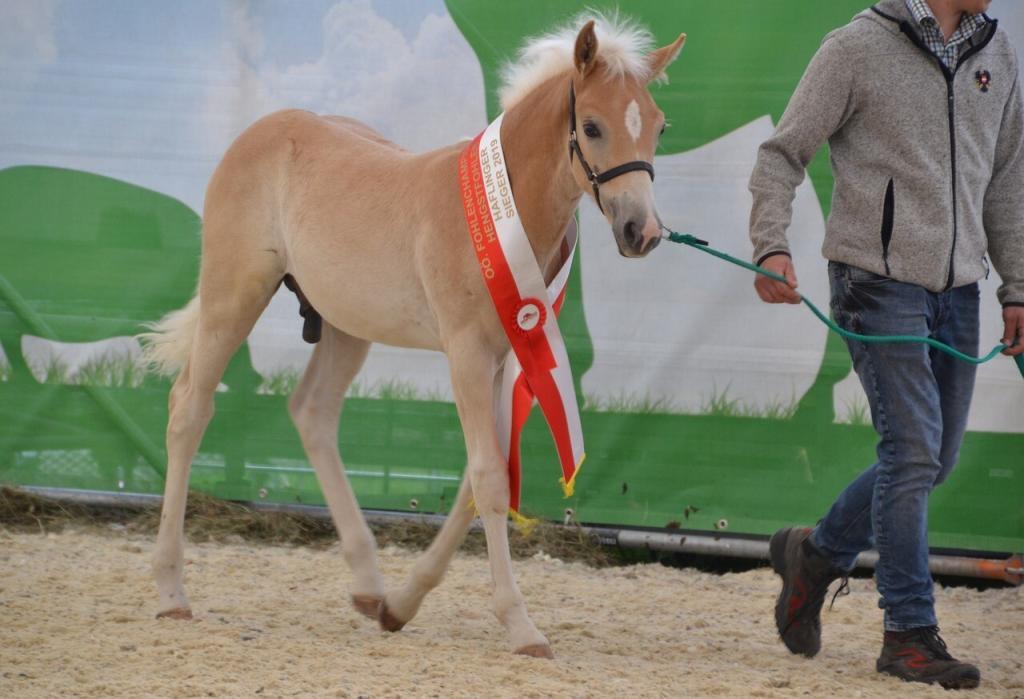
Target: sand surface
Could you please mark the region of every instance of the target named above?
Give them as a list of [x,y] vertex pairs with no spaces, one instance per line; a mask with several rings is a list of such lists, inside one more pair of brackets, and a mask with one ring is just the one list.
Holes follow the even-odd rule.
[[[722,576],[652,565],[599,569],[538,555],[515,566],[533,618],[553,643],[554,662],[511,655],[504,632],[490,612],[489,573],[485,559],[460,555],[442,586],[427,598],[418,616],[399,634],[384,633],[348,606],[348,572],[338,549],[318,550],[244,543],[188,545],[186,580],[197,621],[154,620],[155,591],[148,572],[152,539],[119,532],[12,533],[0,530],[0,697],[785,697],[950,697],[940,688],[905,684],[873,671],[880,641],[881,616],[870,580],[851,580],[852,593],[824,615],[824,649],[815,660],[791,656],[777,639],[771,615],[778,582],[768,569]],[[984,680],[975,697],[1024,697],[1024,596],[1021,589],[974,590],[963,588],[937,589],[939,616],[952,653],[980,664]],[[389,547],[380,553],[384,574],[393,585],[404,577],[418,553]]]

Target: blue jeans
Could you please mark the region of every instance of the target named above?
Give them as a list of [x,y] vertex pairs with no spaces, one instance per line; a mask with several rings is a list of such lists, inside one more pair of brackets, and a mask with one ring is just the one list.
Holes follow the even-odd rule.
[[[924,344],[879,344],[847,341],[853,365],[868,398],[873,424],[878,434],[877,460],[843,491],[813,533],[813,544],[838,567],[851,570],[858,554],[875,546],[880,556],[875,575],[886,630],[897,631],[936,624],[932,580],[928,567],[927,512],[930,491],[947,477],[956,463],[965,431],[975,378],[975,366],[955,359]],[[916,285],[899,282],[841,263],[828,263],[835,321],[847,329],[867,335],[909,335],[933,337],[973,356],[978,352],[979,286],[973,283],[937,294]]]

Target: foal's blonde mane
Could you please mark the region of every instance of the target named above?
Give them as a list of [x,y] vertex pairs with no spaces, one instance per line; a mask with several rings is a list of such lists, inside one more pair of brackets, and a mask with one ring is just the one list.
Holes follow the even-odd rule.
[[589,10],[582,13],[565,25],[549,33],[530,38],[519,51],[516,60],[505,65],[501,73],[502,83],[499,92],[502,109],[507,111],[535,88],[547,80],[573,68],[574,45],[578,33],[588,21],[594,20],[598,46],[598,58],[603,61],[609,78],[633,77],[644,82],[651,77],[646,55],[656,46],[650,31],[631,20],[616,13],[606,14]]

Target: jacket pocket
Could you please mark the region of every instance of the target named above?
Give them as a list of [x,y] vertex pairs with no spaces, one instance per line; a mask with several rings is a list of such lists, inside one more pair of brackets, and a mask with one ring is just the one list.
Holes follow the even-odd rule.
[[894,221],[894,210],[895,206],[894,197],[894,180],[890,179],[887,186],[884,198],[882,220],[880,234],[882,246],[882,254],[886,275],[890,276],[890,268],[888,259],[890,242],[892,237]]

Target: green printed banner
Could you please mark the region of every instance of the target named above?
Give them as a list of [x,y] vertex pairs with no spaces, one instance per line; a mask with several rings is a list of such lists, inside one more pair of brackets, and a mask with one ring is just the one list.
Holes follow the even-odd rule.
[[[135,333],[189,300],[196,286],[205,184],[230,141],[258,116],[286,106],[356,117],[411,150],[425,150],[476,135],[497,113],[501,70],[525,40],[570,21],[584,7],[571,1],[312,0],[296,10],[273,4],[223,5],[195,0],[160,6],[61,4],[16,0],[0,9],[0,21],[16,28],[17,45],[1,45],[0,142],[0,482],[121,492],[162,493],[168,381],[142,372]],[[560,323],[577,381],[587,453],[572,499],[563,500],[554,446],[538,410],[523,433],[523,512],[561,521],[568,506],[580,522],[766,535],[781,525],[816,522],[842,488],[874,460],[874,437],[866,402],[843,343],[802,307],[765,306],[754,294],[751,274],[680,246],[664,245],[643,261],[620,258],[606,221],[590,200],[580,207],[580,247]],[[724,13],[714,2],[635,0],[624,8],[664,46],[685,31],[687,44],[653,94],[669,123],[655,160],[657,209],[665,223],[742,258],[749,258],[747,181],[760,143],[771,134],[804,68],[825,34],[868,5],[856,0],[770,2],[735,0]],[[442,354],[375,346],[345,405],[338,436],[347,471],[363,507],[446,513],[461,479],[466,453]],[[287,503],[324,503],[286,405],[312,350],[301,340],[297,301],[284,290],[275,297],[223,377],[214,417],[192,467],[191,485],[227,498]],[[931,499],[931,542],[935,547],[1024,552],[1024,385],[1011,360],[1000,358],[982,367],[960,465]],[[826,151],[820,152],[795,196],[790,237],[803,293],[822,306],[830,293],[820,249],[833,185]],[[1002,330],[995,272],[982,283],[982,345],[998,341]],[[1024,47],[1024,7],[1006,2],[993,9],[1021,51]]]

